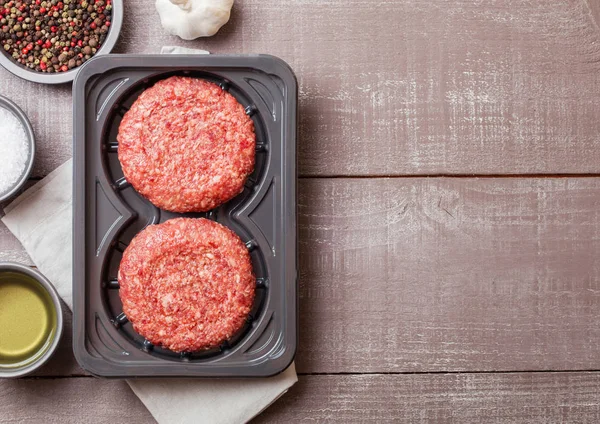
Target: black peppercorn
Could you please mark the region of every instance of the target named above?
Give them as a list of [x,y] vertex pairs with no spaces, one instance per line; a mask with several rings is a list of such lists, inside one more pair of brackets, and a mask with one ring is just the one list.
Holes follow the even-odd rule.
[[30,69],[40,72],[64,72],[81,65],[95,54],[105,40],[110,27],[112,8],[111,0],[0,0],[0,50],[20,64]]

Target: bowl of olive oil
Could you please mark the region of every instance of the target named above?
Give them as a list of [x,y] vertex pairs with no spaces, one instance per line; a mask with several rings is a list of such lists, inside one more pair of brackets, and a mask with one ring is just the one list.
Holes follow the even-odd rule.
[[12,378],[27,375],[41,367],[52,355],[56,349],[62,334],[63,320],[59,297],[55,289],[47,279],[38,271],[23,265],[12,263],[0,263],[0,378]]

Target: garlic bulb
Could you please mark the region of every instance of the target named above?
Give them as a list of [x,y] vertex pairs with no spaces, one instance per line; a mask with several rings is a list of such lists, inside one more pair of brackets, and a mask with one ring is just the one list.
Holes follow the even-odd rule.
[[191,40],[200,37],[206,37],[214,35],[230,19],[230,12],[235,0],[156,0],[155,5],[160,17],[163,28],[171,34],[176,35],[185,40]]

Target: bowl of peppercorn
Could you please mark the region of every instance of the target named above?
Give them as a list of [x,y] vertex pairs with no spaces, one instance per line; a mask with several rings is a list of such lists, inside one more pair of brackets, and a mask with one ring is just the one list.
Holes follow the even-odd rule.
[[80,66],[93,57],[98,55],[110,53],[118,39],[123,19],[123,0],[0,0],[0,64],[10,72],[24,79],[38,83],[59,84],[73,81]]

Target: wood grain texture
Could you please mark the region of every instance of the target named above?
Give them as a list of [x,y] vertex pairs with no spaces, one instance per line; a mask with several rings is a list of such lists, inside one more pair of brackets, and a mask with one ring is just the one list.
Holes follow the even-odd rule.
[[[596,423],[600,418],[600,376],[596,373],[521,373],[515,374],[338,375],[322,376],[301,376],[298,384],[252,423],[329,422],[462,423],[555,423],[559,422]],[[148,423],[155,422],[139,401],[122,381],[87,378],[0,381],[0,424],[26,423]]]
[[[32,266],[34,265],[28,254],[26,253],[18,239],[14,236],[4,224],[0,220],[0,262],[8,261],[9,262],[17,262],[26,265]],[[38,181],[30,180],[24,184],[22,189],[13,196],[16,198]],[[4,217],[5,213],[3,208],[10,204],[13,198],[0,203],[0,219]]]
[[600,24],[600,1],[596,0],[585,0],[585,2],[590,12],[592,20],[594,25],[600,29],[599,22]]
[[[296,368],[304,373],[367,372],[496,371],[597,369],[600,359],[597,343],[600,338],[600,257],[600,178],[524,179],[400,178],[394,179],[301,179],[299,192],[300,276],[300,339]],[[48,376],[79,372],[69,351],[57,368],[44,371]],[[25,256],[20,245],[10,242],[2,254],[14,257]]]
[[5,424],[71,424],[115,424],[119,423],[136,424],[149,424],[155,422],[150,414],[124,381],[95,379],[91,378],[40,379],[0,380],[0,423]]
[[600,359],[597,343],[600,338],[600,226],[600,178],[526,179],[399,178],[395,179],[302,179],[299,192],[300,260],[300,341],[296,368],[301,372],[335,372],[556,370],[597,369]]
[[1,221],[0,224],[0,262],[8,261],[9,262],[16,262],[27,265],[33,265],[33,262],[18,240]]
[[[236,3],[232,19],[215,38],[186,42],[165,34],[150,0],[126,1],[125,24],[116,53],[156,53],[165,44],[209,49],[212,53],[268,53],[277,55],[289,62],[298,75],[300,86],[299,165],[303,175],[359,175],[553,173],[596,173],[600,171],[600,121],[596,118],[600,113],[600,30],[594,18],[600,9],[597,0],[498,1],[448,0],[388,0],[374,3],[370,0],[245,0]],[[52,87],[25,82],[0,69],[0,93],[16,100],[31,117],[41,146],[33,175],[43,176],[66,160],[71,154],[71,98],[68,86]]]
[[[292,65],[300,82],[299,165],[304,176],[390,176],[455,174],[599,173],[600,137],[600,0],[499,1],[448,0],[245,0],[236,2],[231,22],[214,38],[185,42],[164,34],[150,0],[126,1],[126,23],[116,53],[157,53],[163,44],[207,49],[214,53],[270,53],[281,57]],[[598,369],[600,282],[600,178],[461,178],[319,179],[300,180],[300,341],[296,365],[301,373],[368,373]],[[255,422],[447,422],[451,423],[566,422],[595,423],[600,421],[600,372],[543,373],[302,375],[298,384]],[[70,345],[71,314],[66,310],[65,336],[56,355],[33,379],[0,381],[0,423],[152,422],[152,418],[124,382],[92,379],[75,364]],[[43,176],[71,157],[71,87],[49,87],[21,81],[0,68],[0,94],[14,99],[29,115],[39,141],[34,176]],[[18,242],[0,222],[0,259],[33,264]]]
[[376,422],[413,423],[442,423],[471,424],[487,423],[596,423],[600,421],[600,376],[596,373],[525,373],[521,374],[403,375],[301,376],[298,384],[287,394],[251,423],[329,422],[344,423]]

